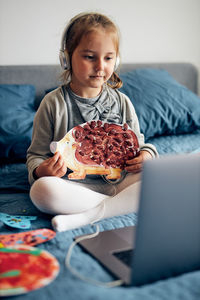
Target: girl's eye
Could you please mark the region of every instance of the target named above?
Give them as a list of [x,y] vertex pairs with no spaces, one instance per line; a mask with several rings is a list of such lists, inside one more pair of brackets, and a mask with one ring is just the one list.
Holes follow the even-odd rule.
[[114,59],[111,57],[106,57],[107,62],[108,61]]
[[[95,56],[91,55],[85,55],[84,58],[85,59],[89,61],[95,61],[97,58]],[[113,57],[105,57],[105,61],[109,61],[113,60]]]
[[88,55],[84,57],[89,60],[93,60],[94,58],[95,57],[91,55]]

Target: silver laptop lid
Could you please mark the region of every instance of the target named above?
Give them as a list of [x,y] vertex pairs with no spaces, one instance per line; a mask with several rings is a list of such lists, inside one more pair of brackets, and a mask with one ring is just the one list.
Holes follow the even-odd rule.
[[146,162],[143,170],[140,206],[138,218],[138,223],[136,235],[136,247],[134,253],[131,284],[136,285],[140,285],[188,272],[200,268],[200,155],[182,155],[180,156],[166,157],[164,158]]

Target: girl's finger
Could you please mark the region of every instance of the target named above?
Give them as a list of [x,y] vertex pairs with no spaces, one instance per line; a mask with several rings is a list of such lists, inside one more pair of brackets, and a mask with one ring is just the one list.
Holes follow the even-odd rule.
[[60,153],[58,152],[56,152],[53,157],[52,156],[49,160],[49,165],[51,166],[55,166],[55,165],[59,159],[60,155]]
[[141,164],[141,159],[139,157],[135,157],[135,158],[128,160],[126,160],[126,164],[128,165],[132,165]]
[[62,156],[60,154],[55,164],[54,165],[54,169],[56,172],[60,172],[58,171],[63,169],[66,170],[66,165],[64,161]]
[[54,171],[56,174],[56,176],[61,177],[65,175],[67,171],[67,167],[63,159],[61,158],[62,159],[58,160],[57,164],[55,166]]
[[137,164],[128,166],[127,165],[125,169],[126,171],[135,173],[136,172],[140,172],[142,168],[142,164],[140,163]]

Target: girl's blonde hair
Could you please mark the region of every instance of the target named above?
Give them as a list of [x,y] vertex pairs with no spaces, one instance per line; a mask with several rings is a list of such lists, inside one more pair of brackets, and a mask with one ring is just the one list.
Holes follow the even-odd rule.
[[[84,13],[86,14],[81,14],[74,17],[71,21],[69,26],[67,30],[65,41],[65,48],[67,52],[70,62],[70,67],[71,65],[72,55],[74,51],[80,42],[83,36],[87,35],[88,33],[93,31],[97,28],[101,27],[105,30],[109,32],[114,34],[115,45],[116,49],[116,55],[119,56],[119,32],[115,24],[107,17],[101,14],[97,13]],[[107,84],[114,89],[122,87],[122,82],[116,72],[114,71]],[[63,71],[62,78],[64,82],[68,82],[70,77],[72,74],[72,67],[71,69]]]

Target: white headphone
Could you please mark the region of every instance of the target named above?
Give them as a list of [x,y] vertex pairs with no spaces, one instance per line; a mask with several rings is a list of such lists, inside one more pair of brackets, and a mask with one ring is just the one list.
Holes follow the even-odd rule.
[[[64,30],[61,41],[61,46],[59,54],[60,63],[62,68],[65,70],[70,70],[71,68],[70,60],[69,55],[66,48],[66,41],[69,30],[77,20],[83,16],[88,15],[84,13],[82,14],[80,14],[72,19],[71,19],[69,23]],[[114,68],[114,71],[116,71],[119,66],[120,62],[120,58],[121,57],[117,56]]]

